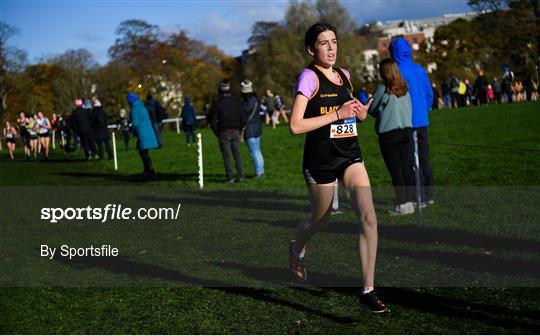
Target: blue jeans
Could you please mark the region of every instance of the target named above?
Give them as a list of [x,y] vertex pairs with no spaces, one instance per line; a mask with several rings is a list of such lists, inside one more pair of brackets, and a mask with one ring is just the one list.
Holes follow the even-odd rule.
[[253,137],[251,138],[247,138],[246,141],[251,156],[252,156],[255,168],[255,174],[260,174],[264,173],[264,161],[262,153],[260,147],[260,137]]
[[444,96],[444,108],[452,108],[452,99],[450,94]]

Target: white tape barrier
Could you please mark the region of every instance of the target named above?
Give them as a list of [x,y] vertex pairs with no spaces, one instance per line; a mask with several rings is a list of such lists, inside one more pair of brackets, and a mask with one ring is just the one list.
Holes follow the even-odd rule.
[[118,170],[117,154],[116,139],[115,132],[112,132],[113,151],[114,165],[114,169],[117,170]]
[[[180,125],[182,122],[180,117],[176,117],[178,118],[170,118],[162,120],[163,125],[164,124],[169,123],[173,123],[173,122],[177,124],[177,133],[180,134]],[[120,125],[116,124],[111,124],[107,126],[109,130],[110,129],[115,129]],[[202,115],[198,115],[197,117],[196,115],[196,120],[206,120],[206,116]],[[287,109],[289,110],[285,110],[285,111],[289,115],[291,110]]]
[[[177,133],[180,133],[180,124],[182,123],[181,118],[177,117],[178,118],[170,118],[162,120],[163,125],[164,124],[169,123],[177,123]],[[120,125],[116,124],[111,124],[107,126],[109,130],[110,129],[115,129]],[[200,115],[195,117],[198,120],[206,120],[206,116]]]
[[199,189],[202,190],[204,186],[203,176],[203,161],[202,142],[202,138],[201,133],[197,133],[198,145],[198,156],[199,176]]

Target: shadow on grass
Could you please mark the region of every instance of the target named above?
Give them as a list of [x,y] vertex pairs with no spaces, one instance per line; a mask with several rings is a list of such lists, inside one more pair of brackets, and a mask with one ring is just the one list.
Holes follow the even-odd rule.
[[[455,246],[462,246],[477,247],[490,252],[494,250],[499,250],[518,251],[527,253],[540,254],[540,242],[535,240],[522,239],[506,237],[483,235],[475,233],[448,229],[432,228],[428,228],[424,227],[420,229],[413,225],[387,225],[383,224],[378,227],[380,239],[427,245],[438,244],[447,244]],[[348,234],[358,234],[359,230],[359,223],[351,222],[335,222],[330,221],[329,228],[325,232],[329,233]],[[276,221],[261,219],[244,219],[240,218],[235,221],[242,223],[261,223],[273,226],[296,229],[298,222],[294,221],[280,220]]]
[[[538,325],[532,324],[525,321],[519,321],[520,318],[530,318],[536,320],[540,317],[539,311],[513,311],[505,307],[467,301],[428,293],[418,290],[403,288],[393,288],[387,287],[378,290],[383,298],[391,305],[398,305],[406,309],[413,309],[421,312],[456,318],[463,318],[472,319],[501,327],[513,329],[517,326],[532,331],[537,330]],[[332,275],[310,272],[308,281],[304,285],[314,287],[294,287],[296,289],[318,297],[326,296],[327,291],[332,291],[343,294],[358,297],[361,289],[357,286],[361,279],[343,278]],[[257,267],[234,263],[213,263],[218,267],[222,268],[239,270],[246,276],[259,281],[272,281],[285,286],[291,286],[289,274],[287,269],[272,267]],[[333,284],[337,287],[316,288],[322,284]],[[460,287],[453,290],[464,290]]]
[[540,286],[540,263],[521,259],[513,259],[499,258],[488,255],[456,252],[426,251],[411,250],[392,248],[384,248],[379,250],[382,254],[400,257],[405,257],[423,261],[427,260],[458,269],[479,273],[487,273],[495,275],[524,276],[532,277],[536,279],[530,286]]
[[[266,192],[240,191],[226,191],[193,192],[195,193],[186,192],[181,194],[194,196],[182,198],[182,205],[221,207],[250,210],[273,211],[286,211],[301,212],[305,213],[309,210],[307,204],[302,206],[296,205],[286,201],[291,198],[286,195],[278,193]],[[144,196],[137,199],[141,201],[178,204],[178,197],[164,197]],[[263,201],[260,200],[262,197]]]
[[[540,262],[521,259],[500,258],[494,255],[494,251],[501,250],[518,251],[539,254],[540,245],[537,241],[502,237],[494,237],[454,230],[442,229],[430,229],[426,228],[418,229],[412,225],[381,225],[379,229],[379,238],[387,240],[393,240],[401,242],[428,245],[448,244],[454,247],[468,246],[483,249],[476,254],[459,252],[445,252],[429,250],[417,250],[388,248],[379,250],[381,253],[398,257],[406,257],[418,260],[427,260],[455,268],[473,272],[483,272],[495,275],[526,276],[540,279]],[[350,234],[359,234],[359,224],[352,222],[330,222],[328,229],[323,232],[329,233]],[[285,220],[244,219],[240,218],[236,222],[249,224],[258,223],[263,223],[268,225],[296,229],[298,222]]]
[[64,257],[55,257],[54,259],[59,262],[75,268],[82,269],[96,268],[103,269],[110,272],[150,278],[156,278],[181,283],[185,285],[202,286],[210,289],[251,298],[257,300],[290,308],[306,313],[318,315],[326,319],[342,324],[346,324],[355,322],[352,318],[338,316],[308,307],[295,302],[291,302],[281,298],[277,298],[273,296],[275,291],[264,289],[245,287],[232,287],[232,285],[225,282],[197,278],[178,271],[155,265],[146,264],[141,262],[122,257],[103,257],[99,258],[91,257],[76,257],[71,259]]
[[[194,173],[156,173],[156,178],[151,180],[144,180],[141,174],[131,174],[109,173],[78,172],[64,172],[62,173],[56,173],[56,175],[80,178],[100,178],[111,181],[128,182],[138,183],[142,182],[165,181],[189,181],[198,182],[198,174]],[[212,182],[221,182],[225,181],[225,175],[214,174],[212,175],[205,175],[205,181]]]

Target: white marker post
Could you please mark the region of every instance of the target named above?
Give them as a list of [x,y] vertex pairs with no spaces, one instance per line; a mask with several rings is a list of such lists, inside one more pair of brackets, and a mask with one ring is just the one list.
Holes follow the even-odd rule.
[[61,137],[62,147],[65,147],[65,138],[64,131],[61,131]]
[[180,134],[180,118],[177,118],[176,120],[177,134]]
[[416,185],[416,207],[415,211],[416,215],[416,220],[417,228],[421,228],[421,201],[422,203],[421,197],[420,172],[419,161],[418,142],[418,138],[417,131],[413,131],[414,151],[414,156],[415,164],[414,168]]
[[0,151],[3,151],[2,144],[2,139],[0,136]]
[[114,169],[117,170],[118,170],[117,157],[116,140],[115,133],[113,130],[112,135],[113,149],[114,165]]
[[198,145],[198,156],[199,176],[199,189],[202,190],[204,186],[203,177],[203,161],[202,142],[202,138],[201,133],[197,133]]
[[56,135],[56,131],[53,130],[52,133],[52,147],[54,151],[56,148],[55,141]]

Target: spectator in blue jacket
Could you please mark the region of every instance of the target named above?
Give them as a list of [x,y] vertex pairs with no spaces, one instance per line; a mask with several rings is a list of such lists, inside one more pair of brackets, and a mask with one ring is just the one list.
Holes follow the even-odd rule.
[[182,126],[186,135],[186,142],[188,146],[191,145],[190,138],[193,144],[197,143],[196,142],[195,134],[196,122],[196,112],[194,106],[193,106],[189,97],[184,98],[184,105],[182,108],[181,116],[182,122]]
[[155,149],[159,146],[155,132],[147,110],[144,103],[135,93],[132,92],[127,95],[127,100],[131,108],[131,115],[132,127],[138,138],[137,144],[137,148],[141,157],[144,167],[143,178],[147,179],[154,178],[155,174],[149,152],[150,149]]
[[428,132],[427,128],[429,124],[428,114],[432,105],[433,98],[433,94],[430,81],[424,68],[412,61],[412,48],[404,38],[400,37],[391,42],[389,48],[390,54],[397,64],[401,74],[408,86],[412,104],[412,122],[413,130],[417,131],[420,169],[421,192],[422,202],[427,201],[428,205],[433,203],[433,180],[432,171],[429,159],[429,155]]

